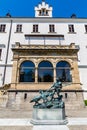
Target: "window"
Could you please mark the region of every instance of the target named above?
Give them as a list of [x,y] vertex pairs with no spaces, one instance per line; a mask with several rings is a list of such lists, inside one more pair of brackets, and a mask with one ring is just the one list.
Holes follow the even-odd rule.
[[48,15],[48,10],[46,10],[46,15]]
[[0,49],[0,58],[1,60],[1,55],[2,49]]
[[41,16],[41,9],[39,12],[39,16]]
[[53,82],[53,68],[52,64],[48,61],[43,61],[39,64],[38,69],[38,82]]
[[39,10],[39,16],[48,16],[48,10],[44,9],[46,8],[41,8],[43,9]]
[[0,59],[1,61],[1,57],[2,49],[0,49]]
[[0,48],[5,48],[7,46],[4,44],[0,44]]
[[58,78],[63,82],[71,82],[72,80],[70,72],[70,66],[68,62],[64,61],[61,61],[57,63],[56,68],[56,77]]
[[42,16],[46,15],[46,11],[43,7],[42,12]]
[[85,31],[87,34],[87,25],[85,25]]
[[19,82],[34,82],[35,80],[35,66],[33,62],[29,61],[25,61],[21,64],[20,69],[20,75]]
[[7,25],[4,24],[0,25],[0,32],[5,32],[6,26]]
[[33,25],[33,32],[38,32],[38,25]]
[[22,25],[18,24],[16,27],[16,32],[22,32]]
[[49,32],[55,32],[55,26],[53,25],[49,25]]
[[74,25],[70,25],[68,26],[69,28],[69,32],[73,33],[74,31]]

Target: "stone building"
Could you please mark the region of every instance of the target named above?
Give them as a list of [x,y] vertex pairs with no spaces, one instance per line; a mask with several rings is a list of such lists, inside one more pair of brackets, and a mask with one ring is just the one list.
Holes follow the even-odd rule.
[[[44,90],[49,88],[56,80],[56,78],[58,78],[62,81],[63,85],[63,89],[62,89],[67,106],[68,109],[68,103],[72,108],[72,104],[76,102],[77,108],[83,106],[82,100],[83,96],[82,95],[82,89],[86,91],[86,86],[87,82],[86,77],[87,73],[87,50],[86,52],[87,46],[87,19],[78,18],[77,19],[75,15],[71,15],[73,16],[69,18],[54,18],[52,15],[52,7],[49,6],[46,2],[42,1],[36,8],[35,6],[35,17],[33,18],[29,18],[11,17],[8,13],[6,17],[1,17],[0,20],[0,54],[1,58],[0,65],[0,87],[4,84],[11,83],[11,87],[9,91],[9,99],[11,99],[11,97],[15,97],[15,93],[21,95],[16,98],[21,98],[20,101],[24,98],[24,99],[28,97],[30,98],[33,96],[30,96],[42,89]],[[85,97],[86,99],[86,94]]]

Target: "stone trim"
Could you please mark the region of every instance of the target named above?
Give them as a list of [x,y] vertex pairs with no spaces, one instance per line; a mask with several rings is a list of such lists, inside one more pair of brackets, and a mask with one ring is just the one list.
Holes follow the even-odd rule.
[[30,17],[14,17],[8,18],[4,17],[0,17],[0,22],[4,22],[2,21],[6,22],[10,22],[10,20],[13,20],[13,22],[33,22],[31,23],[35,22],[37,23],[40,22],[48,23],[46,22],[53,23],[71,23],[69,22],[74,23],[85,23],[83,24],[87,23],[87,18],[72,18],[74,19],[70,18],[60,18],[56,17],[50,18],[51,17],[47,18],[46,17],[44,18],[38,18],[32,17],[34,18]]
[[11,64],[1,64],[0,67],[4,67],[5,66],[10,67],[14,66]]
[[82,69],[87,68],[87,65],[78,65],[78,68],[84,68]]
[[[35,92],[39,92],[39,90],[8,90],[8,92],[33,92],[31,93]],[[87,90],[61,90],[61,92],[77,92],[82,93],[83,92],[87,92]],[[47,90],[42,90],[45,92]]]

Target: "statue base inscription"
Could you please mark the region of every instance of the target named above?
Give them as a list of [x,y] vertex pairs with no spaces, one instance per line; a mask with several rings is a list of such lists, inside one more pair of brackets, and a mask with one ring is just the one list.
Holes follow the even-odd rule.
[[66,118],[65,115],[65,108],[50,109],[41,109],[33,108],[33,114],[32,118],[31,123],[37,125],[64,125],[68,123]]

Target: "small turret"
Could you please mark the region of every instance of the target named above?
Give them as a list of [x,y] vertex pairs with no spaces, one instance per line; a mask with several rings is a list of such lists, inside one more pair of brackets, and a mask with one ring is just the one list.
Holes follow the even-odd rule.
[[11,17],[11,14],[8,12],[6,15],[6,17]]
[[77,18],[76,14],[72,14],[71,17],[72,18]]

